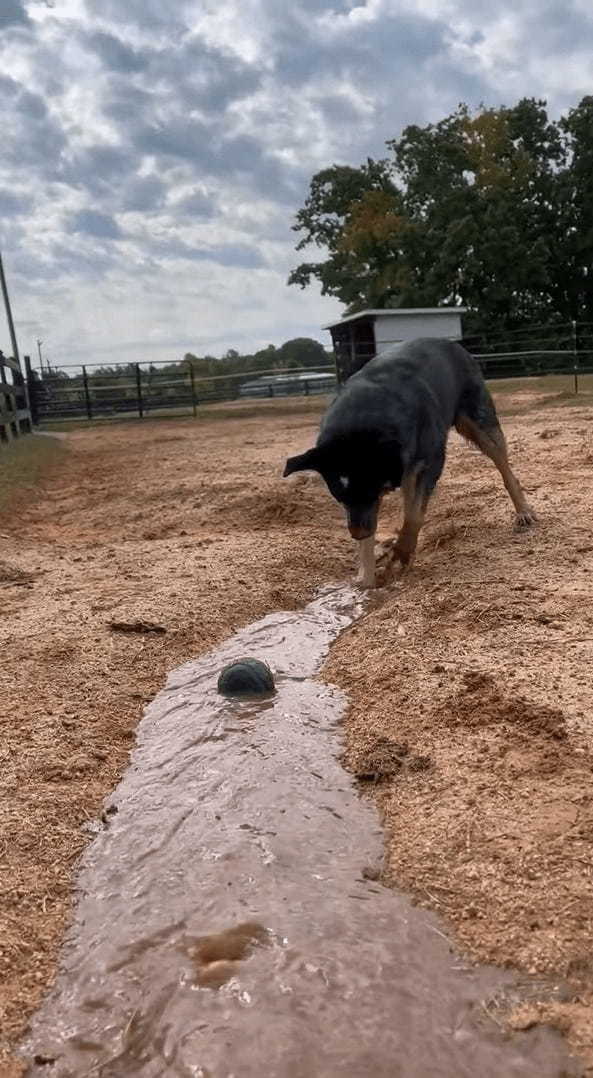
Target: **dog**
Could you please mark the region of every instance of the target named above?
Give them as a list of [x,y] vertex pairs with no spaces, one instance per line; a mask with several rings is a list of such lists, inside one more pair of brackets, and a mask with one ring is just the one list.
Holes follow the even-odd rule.
[[283,477],[311,469],[322,476],[332,496],[344,506],[350,535],[359,542],[360,564],[359,581],[365,589],[376,586],[375,535],[381,499],[387,491],[402,488],[404,511],[403,525],[391,550],[391,560],[400,562],[403,572],[412,562],[429,500],[443,471],[448,435],[452,427],[491,459],[500,473],[516,513],[516,527],[528,527],[537,520],[509,463],[505,439],[479,364],[460,344],[445,339],[425,338],[394,346],[379,354],[348,379],[326,412],[314,449],[287,459]]

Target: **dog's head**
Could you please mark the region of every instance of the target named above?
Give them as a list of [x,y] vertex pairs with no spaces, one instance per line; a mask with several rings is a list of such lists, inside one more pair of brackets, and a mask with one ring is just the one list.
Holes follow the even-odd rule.
[[321,475],[333,497],[345,507],[348,527],[353,538],[361,540],[371,536],[376,530],[379,507],[383,493],[400,485],[402,469],[399,448],[392,442],[371,442],[363,440],[354,443],[346,442],[317,446],[300,455],[288,458],[284,471],[284,477],[303,471],[316,471]]

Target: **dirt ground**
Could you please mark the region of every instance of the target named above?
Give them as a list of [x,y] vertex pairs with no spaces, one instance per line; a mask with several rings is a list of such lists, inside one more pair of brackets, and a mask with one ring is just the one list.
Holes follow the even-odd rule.
[[[512,1017],[517,1027],[552,1018],[593,1063],[593,806],[590,662],[593,643],[593,493],[593,408],[580,404],[549,410],[537,395],[505,396],[505,426],[515,466],[542,521],[533,533],[514,535],[511,509],[493,466],[453,436],[447,468],[431,508],[415,567],[406,578],[376,595],[368,612],[334,647],[324,674],[349,692],[352,705],[346,725],[346,761],[379,804],[386,830],[385,878],[444,916],[456,941],[472,956],[567,980],[566,1003],[530,1004]],[[356,560],[338,508],[315,477],[280,478],[284,458],[312,444],[318,416],[293,404],[282,414],[193,421],[153,421],[71,432],[35,494],[0,512],[0,700],[0,798],[0,1074],[19,1074],[8,1054],[51,980],[69,912],[73,874],[92,819],[122,772],[144,704],[161,688],[167,672],[270,610],[302,606],[320,584],[350,576]],[[400,516],[396,498],[386,501],[380,530],[388,537]],[[122,631],[112,625],[157,624],[165,632]]]

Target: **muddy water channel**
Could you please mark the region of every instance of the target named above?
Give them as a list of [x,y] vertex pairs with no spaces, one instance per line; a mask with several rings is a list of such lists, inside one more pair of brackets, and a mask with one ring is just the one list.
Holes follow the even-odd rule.
[[[334,636],[360,613],[356,596],[347,590],[328,590],[302,612],[273,615],[247,628],[214,653],[175,671],[142,720],[130,767],[108,804],[99,831],[84,856],[78,881],[78,900],[56,987],[35,1019],[24,1050],[32,1075],[107,1078],[175,1076],[182,1078],[365,1078],[541,1077],[575,1074],[562,1041],[543,1028],[510,1037],[484,1015],[483,1001],[514,983],[511,976],[492,969],[470,969],[449,947],[442,924],[362,873],[365,865],[380,865],[382,846],[377,816],[339,765],[339,725],[346,703],[338,692],[313,680]],[[257,703],[224,700],[216,691],[217,675],[226,661],[246,655],[266,660],[276,673],[277,695]]]

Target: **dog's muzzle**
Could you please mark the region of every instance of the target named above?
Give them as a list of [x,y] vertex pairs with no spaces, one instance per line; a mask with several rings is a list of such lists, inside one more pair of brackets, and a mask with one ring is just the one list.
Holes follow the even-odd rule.
[[352,538],[358,541],[362,541],[371,537],[376,532],[380,498],[374,503],[369,505],[346,507],[347,526]]
[[372,528],[356,525],[349,524],[348,526],[350,534],[355,540],[360,541],[367,539],[374,533]]

